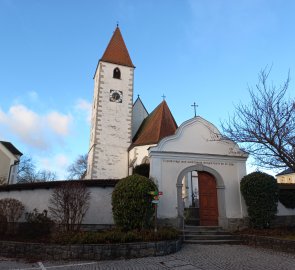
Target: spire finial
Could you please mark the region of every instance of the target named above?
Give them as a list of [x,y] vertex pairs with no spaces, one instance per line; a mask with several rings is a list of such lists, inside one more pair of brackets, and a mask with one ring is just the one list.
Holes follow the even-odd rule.
[[163,102],[165,100],[166,96],[164,94],[161,96],[163,98]]
[[119,21],[117,21],[116,23],[117,29],[119,26]]
[[191,106],[194,107],[194,117],[196,117],[196,109],[198,106],[195,101]]
[[140,95],[138,93],[137,98],[140,98]]

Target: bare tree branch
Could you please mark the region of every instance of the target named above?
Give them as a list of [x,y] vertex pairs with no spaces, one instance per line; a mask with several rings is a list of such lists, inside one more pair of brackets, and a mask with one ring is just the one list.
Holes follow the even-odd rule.
[[65,231],[77,231],[79,230],[84,217],[89,207],[90,193],[87,189],[82,183],[74,182],[68,182],[57,187],[53,192],[49,201],[50,203],[49,210],[52,218],[56,221],[63,226]]
[[25,156],[25,155],[21,157],[21,159],[19,165],[17,180],[20,183],[25,183],[40,182],[51,181],[56,180],[56,173],[48,170],[42,170],[36,171],[36,167],[34,162],[31,157]]
[[82,155],[79,155],[72,165],[71,163],[71,165],[67,168],[68,176],[67,174],[67,179],[71,179],[72,180],[76,179],[78,180],[82,179],[87,169],[87,159],[88,155],[86,154]]
[[222,128],[226,137],[241,144],[255,159],[257,165],[267,168],[290,168],[295,170],[295,100],[291,98],[286,98],[286,92],[289,86],[290,79],[289,74],[283,85],[278,87],[273,84],[267,84],[271,69],[266,68],[259,73],[259,81],[254,89],[249,87],[250,101],[248,105],[239,103],[235,108],[235,115],[229,118],[226,122],[222,123]]

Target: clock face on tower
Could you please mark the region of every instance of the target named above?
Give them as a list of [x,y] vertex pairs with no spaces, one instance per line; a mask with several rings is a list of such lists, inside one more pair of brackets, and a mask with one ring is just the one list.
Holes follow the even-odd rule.
[[110,90],[110,100],[111,102],[122,103],[123,96],[123,92],[118,90]]

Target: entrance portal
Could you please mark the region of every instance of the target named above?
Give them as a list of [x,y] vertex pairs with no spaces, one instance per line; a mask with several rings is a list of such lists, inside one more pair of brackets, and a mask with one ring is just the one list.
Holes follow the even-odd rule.
[[218,210],[217,195],[216,182],[215,177],[211,174],[207,172],[203,171],[191,171],[184,177],[183,182],[182,194],[185,210],[184,208],[185,222],[188,225],[215,226],[218,226]]
[[218,226],[218,212],[217,195],[216,182],[214,176],[206,172],[198,172],[199,194],[199,204],[200,208],[199,212],[200,218],[200,225],[203,226]]

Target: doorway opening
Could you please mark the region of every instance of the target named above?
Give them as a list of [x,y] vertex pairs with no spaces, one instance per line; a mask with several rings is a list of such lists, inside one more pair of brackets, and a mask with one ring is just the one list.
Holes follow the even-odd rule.
[[218,212],[217,193],[217,189],[215,177],[211,174],[207,172],[203,171],[190,171],[183,177],[182,182],[182,197],[184,208],[184,220],[186,225],[203,226],[218,226]]

